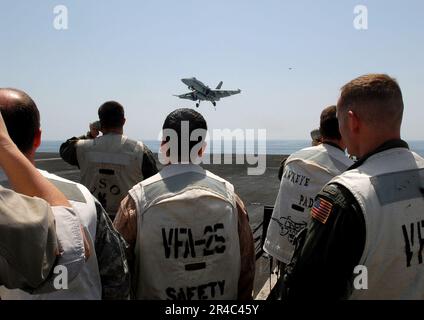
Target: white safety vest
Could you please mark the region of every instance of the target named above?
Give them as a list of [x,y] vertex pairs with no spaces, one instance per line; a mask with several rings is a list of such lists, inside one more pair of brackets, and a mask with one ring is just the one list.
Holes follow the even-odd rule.
[[118,134],[106,134],[95,139],[79,140],[77,144],[77,157],[81,172],[81,181],[100,202],[110,216],[115,216],[119,208],[120,203],[130,189],[136,184],[143,180],[142,169],[144,146],[141,142],[130,140],[126,136]]
[[[358,268],[352,278],[358,277],[357,286],[362,283],[361,288],[354,289],[350,299],[424,299],[424,265],[423,261],[424,233],[424,159],[405,148],[394,148],[373,155],[357,168],[346,172],[331,181],[345,186],[353,195],[358,202],[364,215],[366,228],[366,238],[365,247]],[[361,289],[366,282],[367,289]],[[366,273],[364,279],[364,269]]]
[[233,186],[223,179],[193,164],[177,164],[167,166],[158,174],[136,185],[129,193],[136,203],[138,227],[135,251],[136,261],[134,283],[137,299],[186,300],[215,299],[237,299],[240,270],[240,250],[238,230],[238,217]]
[[312,207],[316,196],[323,186],[333,178],[346,170],[353,162],[347,157],[343,151],[326,143],[320,145],[303,149],[293,154],[286,160],[279,191],[275,204],[264,245],[264,250],[269,254],[284,263],[289,263],[294,250],[294,237],[306,226],[310,219],[310,210]]
[[[86,187],[42,170],[38,171],[51,182],[64,194],[71,204],[79,218],[82,225],[85,229],[88,240],[92,249],[90,257],[85,263],[78,276],[68,283],[67,289],[60,289],[51,293],[31,295],[19,289],[10,290],[0,286],[0,297],[5,300],[73,300],[77,299],[86,300],[100,300],[102,295],[101,283],[94,242],[96,236],[97,218],[96,207],[93,197]],[[58,268],[57,275],[53,274],[53,277],[57,276],[57,283],[64,286],[66,279],[66,271]],[[2,182],[7,184],[7,181]]]

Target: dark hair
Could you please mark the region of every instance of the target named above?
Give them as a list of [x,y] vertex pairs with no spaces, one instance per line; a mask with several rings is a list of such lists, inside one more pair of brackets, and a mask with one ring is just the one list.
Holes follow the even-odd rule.
[[102,128],[110,129],[111,128],[122,128],[125,122],[124,108],[121,104],[115,101],[108,101],[101,105],[98,110],[98,114],[100,122]]
[[336,113],[336,106],[330,106],[326,108],[321,112],[320,121],[320,126],[319,130],[321,135],[323,139],[327,138],[332,139],[337,139],[337,140],[341,139],[341,135],[340,134],[338,121]]
[[[181,161],[181,149],[183,136],[182,129],[182,122],[188,122],[188,127],[189,139],[193,131],[198,129],[202,129],[202,134],[198,137],[197,141],[193,141],[189,140],[189,152],[191,152],[192,148],[200,142],[204,141],[206,137],[207,125],[206,121],[203,116],[199,113],[192,109],[186,108],[181,108],[175,110],[168,115],[165,120],[162,128],[163,130],[168,129],[174,130],[177,134],[178,138],[178,160]],[[170,137],[166,137],[166,142],[170,142]]]
[[393,129],[393,126],[400,126],[402,120],[404,105],[401,90],[395,79],[385,74],[368,74],[359,77],[351,81],[342,87],[340,98],[338,102],[338,107],[342,110],[349,107],[353,110],[367,122],[378,126],[383,125]]
[[313,129],[310,133],[311,138],[314,142],[315,141],[319,142],[322,138],[322,136],[319,129]]
[[39,111],[34,101],[23,91],[15,89],[0,89],[0,91],[8,91],[16,94],[16,98],[12,98],[5,101],[0,99],[0,110],[5,122],[9,134],[14,143],[16,144],[20,151],[24,153],[28,152],[32,149],[36,133],[40,127],[40,116]]

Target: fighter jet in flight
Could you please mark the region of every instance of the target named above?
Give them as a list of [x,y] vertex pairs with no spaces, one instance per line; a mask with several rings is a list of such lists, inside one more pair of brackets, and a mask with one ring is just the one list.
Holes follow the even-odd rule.
[[223,83],[222,80],[215,89],[211,89],[200,81],[194,77],[192,78],[184,78],[180,80],[187,85],[191,92],[179,95],[174,95],[182,99],[186,99],[194,101],[199,101],[196,103],[196,107],[199,107],[201,101],[203,100],[211,102],[214,107],[216,107],[216,101],[218,101],[222,98],[237,94],[241,92],[241,89],[235,90],[220,90]]

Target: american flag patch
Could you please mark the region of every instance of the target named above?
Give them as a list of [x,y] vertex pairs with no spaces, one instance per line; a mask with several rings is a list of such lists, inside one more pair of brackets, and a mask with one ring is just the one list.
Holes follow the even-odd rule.
[[325,224],[331,212],[333,204],[328,201],[324,199],[320,198],[318,198],[315,202],[311,211],[312,217],[324,224]]

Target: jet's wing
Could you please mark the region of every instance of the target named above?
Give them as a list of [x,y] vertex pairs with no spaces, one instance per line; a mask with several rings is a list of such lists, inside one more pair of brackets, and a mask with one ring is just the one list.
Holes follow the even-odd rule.
[[196,95],[193,92],[187,93],[179,95],[173,95],[182,99],[187,99],[191,100],[196,101],[197,99]]
[[241,93],[241,90],[239,89],[237,90],[213,90],[215,97],[220,98],[226,97],[237,94]]

